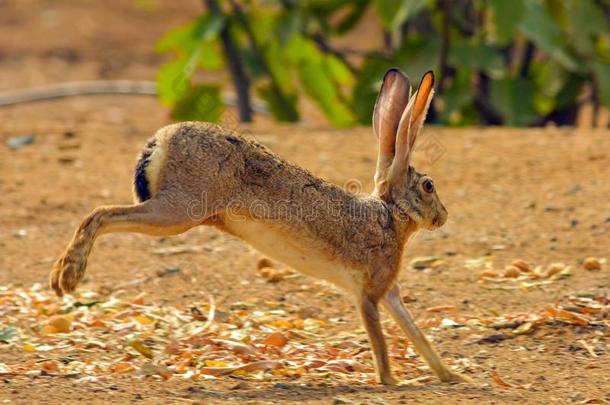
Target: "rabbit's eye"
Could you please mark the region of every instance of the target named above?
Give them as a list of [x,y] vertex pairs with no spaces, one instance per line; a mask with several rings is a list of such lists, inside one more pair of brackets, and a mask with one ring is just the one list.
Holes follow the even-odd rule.
[[432,193],[434,190],[434,184],[432,180],[428,179],[422,183],[422,186],[425,192],[430,193]]

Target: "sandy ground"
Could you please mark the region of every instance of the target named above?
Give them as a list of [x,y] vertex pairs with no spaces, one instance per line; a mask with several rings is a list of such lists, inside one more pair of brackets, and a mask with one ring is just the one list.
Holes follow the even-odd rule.
[[[481,316],[491,313],[535,313],[573,293],[608,293],[610,267],[594,273],[581,268],[585,257],[610,257],[610,210],[609,133],[566,129],[473,129],[453,130],[429,127],[423,138],[435,148],[420,148],[413,165],[432,176],[449,213],[449,222],[437,232],[422,232],[409,244],[400,282],[418,319],[425,319],[425,308],[437,305],[455,305],[461,312]],[[107,96],[64,100],[0,109],[0,285],[14,288],[46,283],[51,264],[63,249],[81,218],[98,205],[130,203],[134,159],[147,138],[159,127],[167,123],[167,112],[152,98]],[[120,375],[100,384],[76,384],[66,379],[0,377],[0,400],[17,403],[131,402],[136,403],[226,403],[232,401],[334,403],[605,403],[610,401],[608,330],[557,324],[508,341],[485,345],[472,344],[467,334],[455,328],[434,331],[435,340],[444,357],[473,359],[479,367],[470,373],[473,383],[453,386],[438,383],[392,388],[359,384],[303,384],[293,379],[278,387],[277,382],[250,383],[245,389],[232,390],[236,381],[228,376],[209,383],[176,379],[160,382]],[[55,8],[43,2],[0,2],[0,90],[64,80],[95,78],[123,78],[152,79],[161,57],[151,53],[148,45],[168,27],[189,18],[185,11],[197,12],[197,2],[182,2],[181,7],[165,5],[163,16],[115,1],[103,14],[95,3],[58,2]],[[349,300],[333,288],[303,277],[286,280],[271,286],[255,272],[259,254],[240,241],[204,226],[170,239],[127,234],[107,235],[97,242],[83,287],[90,289],[124,283],[169,267],[179,267],[184,277],[167,277],[126,289],[132,296],[145,291],[149,300],[169,305],[187,305],[213,294],[221,306],[248,298],[261,302],[280,299],[292,304],[320,308],[324,318],[343,317],[347,325],[330,325],[322,332],[330,337],[346,328],[358,328],[358,321]],[[260,121],[252,125],[233,124],[231,112],[224,121],[253,136],[283,156],[340,185],[354,179],[362,184],[364,192],[371,190],[376,144],[369,128],[336,131],[319,122],[284,127]],[[540,288],[507,291],[488,289],[463,262],[488,254],[498,269],[518,258],[542,265],[560,261],[573,267],[573,276]],[[418,272],[407,265],[412,256],[441,255],[447,266]],[[182,245],[210,247],[209,251],[160,258],[150,253],[157,248]],[[4,142],[10,137],[34,133],[35,144],[11,151]],[[529,389],[501,388],[489,376],[493,369],[511,383],[534,383]],[[17,362],[30,355],[0,346],[0,362]],[[596,358],[577,344],[581,340],[596,342]],[[121,14],[131,17],[130,24],[120,20]],[[45,42],[32,40],[44,34]],[[75,35],[68,46],[65,37]]]

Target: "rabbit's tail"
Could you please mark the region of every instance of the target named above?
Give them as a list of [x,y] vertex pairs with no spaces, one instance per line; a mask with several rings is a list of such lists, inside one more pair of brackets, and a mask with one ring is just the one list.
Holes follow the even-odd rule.
[[139,157],[135,168],[133,190],[133,195],[135,203],[141,203],[151,198],[158,190],[160,173],[162,168],[165,163],[167,151],[167,146],[164,137],[156,135],[146,145]]

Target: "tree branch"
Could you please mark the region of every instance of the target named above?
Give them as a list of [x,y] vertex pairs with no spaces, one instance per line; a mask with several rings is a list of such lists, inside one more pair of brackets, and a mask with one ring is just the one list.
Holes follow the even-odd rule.
[[487,97],[488,91],[488,85],[489,79],[484,73],[480,72],[477,74],[476,93],[474,103],[482,117],[486,125],[500,125],[503,123],[503,119],[501,115],[489,101]]
[[256,58],[260,66],[268,77],[270,78],[271,89],[275,95],[280,105],[284,106],[289,121],[297,121],[299,117],[295,109],[291,107],[291,105],[288,99],[280,87],[274,75],[265,58],[262,50],[257,42],[253,31],[243,11],[238,3],[234,0],[229,0],[230,3],[233,9],[236,20],[241,26],[245,33]]
[[451,5],[449,0],[441,0],[440,5],[442,15],[441,42],[440,56],[439,60],[440,78],[438,89],[439,93],[442,93],[447,79],[450,73],[450,68],[448,65],[448,56],[450,44],[450,28],[451,20],[450,22]]
[[526,47],[523,52],[522,63],[519,72],[519,76],[523,78],[527,78],[529,71],[530,65],[534,55],[535,51],[534,45],[531,41],[527,41]]
[[[252,109],[250,99],[250,82],[244,70],[240,59],[238,50],[230,34],[230,23],[228,20],[224,25],[220,33],[223,46],[224,53],[230,68],[234,84],[238,97],[238,106],[240,121],[245,122],[252,122]],[[216,0],[204,0],[204,7],[206,4],[211,13],[218,15],[222,14],[221,8]]]
[[311,34],[312,39],[324,53],[332,54],[343,62],[352,73],[357,73],[358,71],[355,66],[348,61],[345,53],[337,49],[331,47],[321,33]]

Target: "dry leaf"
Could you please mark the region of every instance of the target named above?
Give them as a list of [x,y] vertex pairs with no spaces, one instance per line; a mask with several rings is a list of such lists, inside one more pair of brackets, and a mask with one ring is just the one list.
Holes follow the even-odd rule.
[[57,371],[60,369],[59,368],[56,362],[52,360],[47,360],[42,363],[42,369],[46,371]]
[[219,367],[204,367],[200,369],[201,374],[216,376],[223,375],[227,375],[237,371],[249,372],[263,370],[272,370],[280,366],[280,363],[276,361],[258,361],[250,363],[239,366]]
[[283,347],[288,341],[288,340],[282,332],[277,331],[271,334],[265,339],[262,342],[263,344],[278,347]]
[[22,348],[24,351],[29,352],[33,352],[37,351],[36,347],[30,344],[24,344]]
[[150,359],[154,358],[153,357],[153,353],[151,348],[142,342],[138,340],[133,340],[129,342],[129,346],[133,348],[138,352],[144,356]]
[[531,322],[525,322],[511,332],[515,335],[520,335],[527,334],[533,331],[533,326],[535,325]]
[[226,347],[230,349],[237,354],[253,354],[257,351],[254,348],[242,342],[235,341],[223,339],[211,339],[212,342]]
[[440,306],[435,306],[426,308],[427,313],[428,312],[435,313],[445,312],[449,312],[453,313],[458,312],[458,310],[455,306],[451,305],[438,305]]
[[435,262],[440,260],[441,258],[437,256],[425,256],[421,257],[417,257],[411,260],[410,262],[410,266],[415,269],[421,270],[432,266]]
[[271,259],[264,257],[260,257],[257,262],[257,268],[259,271],[264,268],[273,268],[274,266],[273,262]]
[[589,257],[585,259],[583,263],[583,267],[587,270],[592,271],[597,270],[601,270],[602,266],[600,261],[596,258],[592,257]]
[[514,386],[513,385],[508,383],[503,380],[495,370],[492,370],[491,372],[491,376],[495,383],[499,386],[505,388],[511,388]]
[[588,319],[583,316],[570,311],[565,310],[560,308],[550,307],[546,309],[546,314],[551,317],[562,321],[574,324],[581,326],[588,326],[590,322]]
[[114,370],[115,373],[125,373],[129,372],[133,370],[133,368],[130,364],[126,363],[119,363],[115,365]]
[[167,367],[160,365],[156,365],[151,363],[147,363],[142,365],[138,371],[138,375],[148,376],[157,375],[161,376],[164,380],[168,380],[173,374]]
[[60,333],[66,333],[70,332],[71,328],[72,320],[69,315],[55,315],[49,319],[48,325],[52,326]]
[[39,331],[40,335],[45,336],[52,335],[58,333],[59,333],[59,331],[55,326],[51,325],[44,325],[42,329]]

